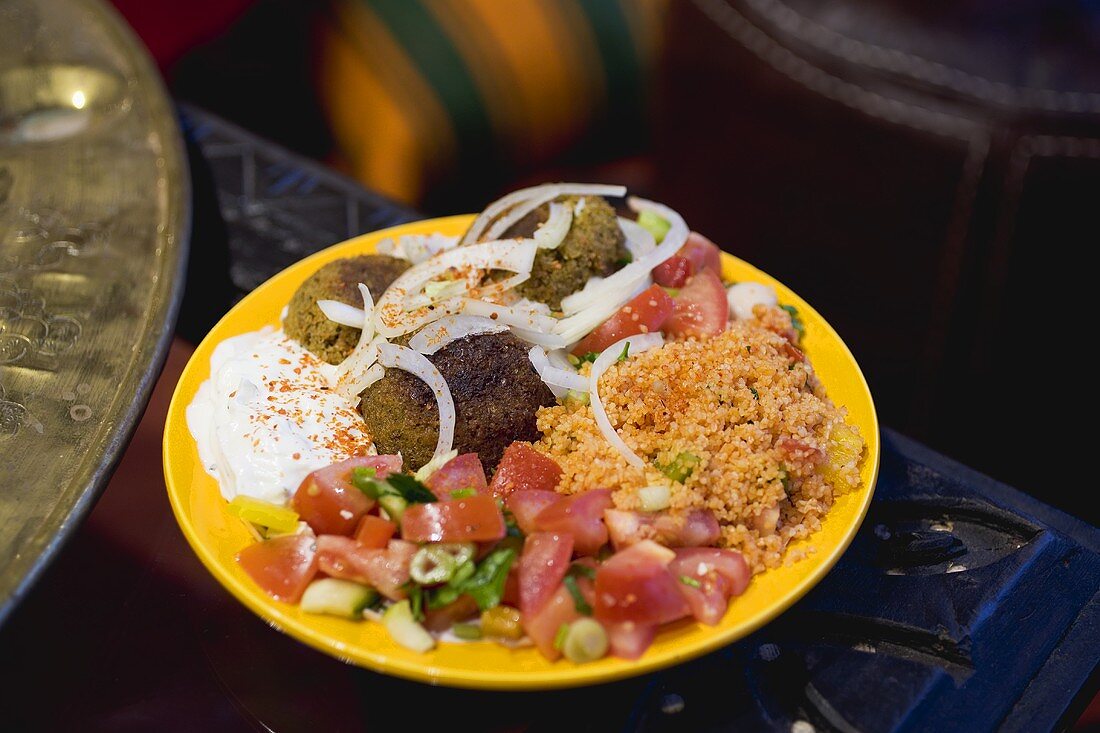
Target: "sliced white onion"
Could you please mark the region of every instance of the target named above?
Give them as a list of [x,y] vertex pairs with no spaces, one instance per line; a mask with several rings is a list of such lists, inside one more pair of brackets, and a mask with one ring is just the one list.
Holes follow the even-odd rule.
[[532,311],[519,309],[511,306],[503,306],[485,301],[468,298],[462,298],[459,306],[461,314],[481,316],[516,328],[551,333],[557,321],[551,317],[539,314]]
[[371,368],[375,366],[378,359],[379,347],[387,343],[383,337],[377,336],[364,344],[362,339],[347,359],[336,366],[334,387],[335,391],[350,401],[354,401],[363,390],[370,384]]
[[513,207],[538,197],[544,197],[551,193],[543,202],[550,200],[562,195],[598,195],[620,197],[625,195],[627,189],[623,186],[592,184],[561,183],[557,184],[545,184],[515,191],[490,204],[475,220],[463,238],[461,244],[467,245],[478,241],[490,223],[503,213]]
[[599,379],[608,368],[617,361],[627,344],[629,344],[628,357],[663,345],[664,341],[660,332],[627,337],[613,344],[603,351],[592,365],[589,377],[589,393],[590,403],[597,425],[604,436],[626,459],[632,465],[639,468],[645,467],[644,461],[625,443],[612,426],[602,403],[599,393]]
[[443,251],[454,248],[458,244],[459,236],[450,237],[435,233],[425,235],[402,235],[396,243],[392,238],[384,239],[376,245],[376,251],[380,254],[384,254],[408,261],[414,264],[418,264]]
[[529,359],[542,380],[558,398],[562,397],[570,390],[581,392],[587,392],[590,387],[588,379],[571,368],[563,369],[551,364],[545,350],[535,345],[528,353]]
[[337,324],[354,328],[362,328],[365,319],[364,310],[335,300],[317,300],[317,305],[327,319]]
[[[453,268],[459,271],[505,270],[521,274],[529,274],[538,248],[533,239],[497,240],[446,251],[408,270],[396,279],[381,297],[375,310],[375,324],[379,333],[390,338],[408,333],[444,316],[455,314],[460,298],[450,298],[430,309],[421,300],[424,287],[430,282],[454,276]],[[475,283],[467,281],[464,292]],[[417,309],[410,313],[410,303]]]
[[562,337],[555,334],[532,330],[513,327],[510,329],[513,334],[520,339],[529,343],[540,346],[546,349],[561,349],[568,345]]
[[[567,353],[564,349],[555,349],[547,352],[548,361],[554,366],[563,369],[567,369],[577,371],[569,361]],[[586,384],[584,391],[587,391],[588,388]]]
[[379,346],[379,356],[378,361],[382,366],[404,370],[418,377],[429,386],[435,396],[438,408],[440,429],[433,458],[443,455],[452,449],[456,417],[455,406],[449,387],[438,369],[423,355],[410,348],[388,343]]
[[561,244],[568,233],[573,221],[573,208],[553,201],[549,207],[549,215],[546,221],[534,232],[533,237],[540,249],[556,249]]
[[657,245],[652,233],[632,220],[619,216],[618,220],[625,237],[625,246],[632,256],[633,260],[638,260],[647,256],[655,249]]
[[350,355],[333,370],[333,379],[332,384],[336,391],[353,401],[365,387],[366,374],[377,358],[377,345],[385,340],[380,337],[375,339],[374,316],[375,305],[372,295],[365,284],[359,282],[358,286],[364,305],[361,315],[361,321],[357,325],[361,330],[358,342]]
[[445,317],[428,325],[415,334],[409,341],[409,347],[422,354],[433,354],[455,340],[473,335],[498,332],[508,330],[506,325],[484,317],[465,315],[454,315]]

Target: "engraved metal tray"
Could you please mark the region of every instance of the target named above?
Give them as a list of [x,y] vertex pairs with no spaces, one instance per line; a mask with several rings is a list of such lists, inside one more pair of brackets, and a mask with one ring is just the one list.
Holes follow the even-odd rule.
[[95,501],[143,411],[170,341],[181,295],[190,218],[190,185],[175,113],[155,69],[139,42],[113,9],[98,0],[6,0],[0,4],[0,623]]

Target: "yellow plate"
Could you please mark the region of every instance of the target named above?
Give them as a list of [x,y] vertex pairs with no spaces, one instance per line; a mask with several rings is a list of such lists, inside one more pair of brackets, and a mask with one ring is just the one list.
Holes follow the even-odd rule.
[[185,410],[209,372],[210,357],[216,345],[228,337],[278,324],[279,314],[301,282],[327,261],[372,251],[382,238],[436,232],[451,235],[463,233],[473,217],[457,216],[413,223],[361,236],[318,253],[279,273],[240,302],[213,329],[195,351],[176,388],[166,422],[163,449],[165,474],[170,500],[181,529],[202,562],[233,595],[277,629],[339,659],[381,672],[430,683],[485,689],[531,689],[569,687],[610,681],[677,664],[742,638],[790,607],[825,575],[848,546],[863,519],[871,499],[879,463],[879,431],[869,388],[852,354],[827,322],[798,296],[766,274],[729,255],[723,255],[723,274],[733,279],[759,281],[774,286],[782,303],[796,305],[806,326],[804,346],[832,401],[847,408],[851,422],[857,425],[867,444],[859,489],[838,498],[817,534],[791,548],[814,548],[814,552],[793,565],[769,571],[753,579],[745,593],[734,601],[722,622],[713,628],[687,621],[668,626],[638,661],[608,658],[581,666],[564,660],[550,663],[532,648],[510,650],[490,642],[442,644],[428,654],[419,654],[394,644],[380,624],[303,613],[298,607],[272,600],[245,575],[234,561],[234,554],[254,540],[242,522],[228,513],[215,481],[203,471],[185,421]]

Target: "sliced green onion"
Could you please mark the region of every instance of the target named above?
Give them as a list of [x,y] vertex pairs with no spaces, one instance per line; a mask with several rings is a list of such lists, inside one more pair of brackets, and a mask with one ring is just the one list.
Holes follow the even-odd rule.
[[701,588],[701,583],[695,578],[685,575],[680,575],[680,581],[684,584],[694,588]]
[[665,476],[674,481],[682,483],[691,475],[695,467],[700,463],[700,459],[693,454],[686,452],[681,452],[669,463],[664,466],[657,466]]
[[630,343],[628,340],[624,345],[623,350],[616,360],[620,362],[628,360],[629,354]]
[[569,625],[563,623],[556,632],[553,643],[554,648],[560,651],[569,632]]
[[476,571],[476,565],[471,559],[459,564],[450,582],[452,586],[459,586],[473,575]]
[[377,470],[372,467],[361,467],[352,469],[351,476],[351,484],[371,499],[378,499],[384,490],[380,482],[376,480]]
[[461,623],[453,625],[452,631],[456,637],[465,640],[478,640],[482,638],[482,632],[479,626],[472,624]]
[[386,512],[390,519],[396,523],[400,523],[402,517],[404,512],[407,507],[407,502],[399,496],[391,494],[382,494],[378,499],[379,504]]
[[452,490],[449,495],[454,499],[458,499],[467,498],[476,495],[476,490],[470,487],[462,489]]
[[592,619],[585,618],[576,620],[569,628],[561,646],[561,650],[566,658],[575,663],[584,663],[594,661],[606,656],[609,646],[609,640],[607,634],[602,625]]
[[592,616],[593,610],[591,606],[584,597],[578,585],[575,577],[567,574],[563,580],[564,585],[572,597],[576,611],[581,614],[587,616]]
[[568,400],[573,400],[585,405],[589,404],[590,400],[589,393],[571,389],[567,391],[565,398]]
[[421,585],[436,585],[447,582],[452,579],[459,564],[454,556],[445,547],[438,545],[430,545],[419,549],[410,562],[409,570],[411,579]]
[[637,219],[637,224],[643,227],[653,235],[657,244],[661,243],[671,227],[671,223],[660,216],[648,210],[639,213]]
[[574,367],[578,367],[582,364],[582,360],[578,357],[570,353],[566,356],[568,363]]

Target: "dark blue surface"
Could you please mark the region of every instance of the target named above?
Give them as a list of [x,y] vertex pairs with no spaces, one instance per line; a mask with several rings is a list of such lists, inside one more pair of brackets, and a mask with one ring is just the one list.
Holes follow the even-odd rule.
[[[1100,636],[1100,531],[888,430],[883,436],[881,473],[870,513],[855,541],[834,570],[793,609],[746,640],[688,664],[646,677],[584,690],[532,694],[480,693],[428,687],[357,671],[365,699],[418,699],[424,710],[475,711],[479,729],[691,731],[1041,731],[1066,727],[1095,692]],[[416,218],[416,213],[363,190],[351,181],[260,140],[199,110],[184,110],[185,125],[209,162],[228,233],[231,277],[241,295],[300,257],[356,234]],[[370,706],[371,727],[408,726],[407,707]]]

